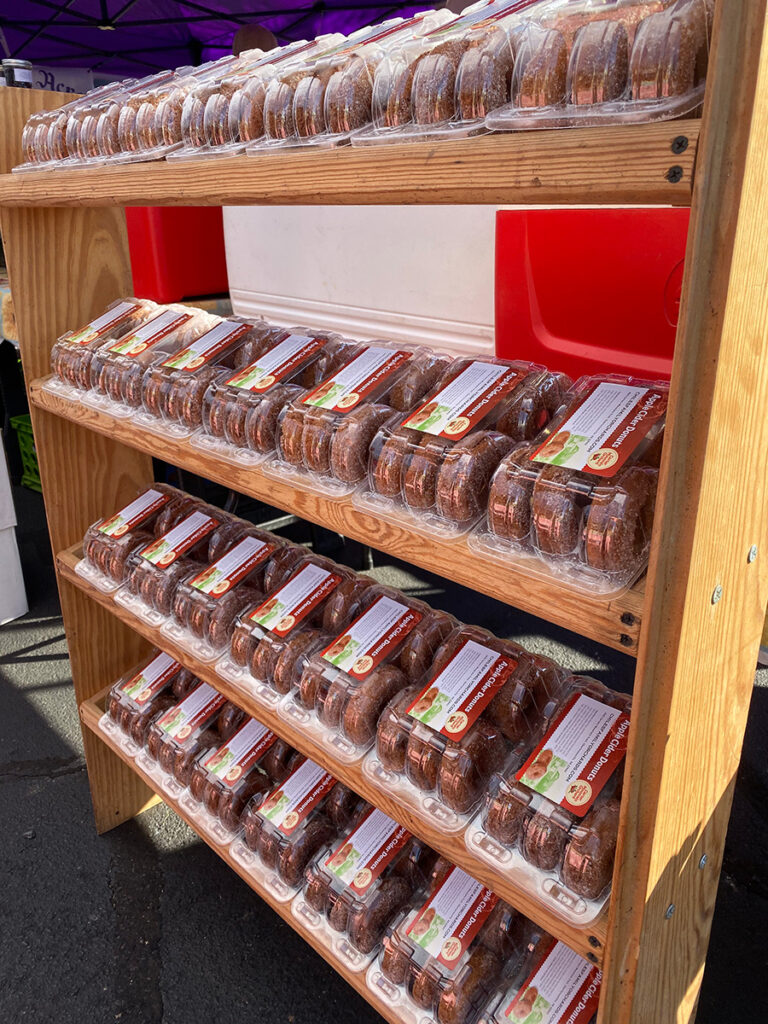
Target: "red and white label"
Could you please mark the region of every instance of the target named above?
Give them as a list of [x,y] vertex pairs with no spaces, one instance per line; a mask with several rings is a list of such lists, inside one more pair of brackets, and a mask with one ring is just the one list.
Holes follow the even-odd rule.
[[578,816],[584,817],[625,756],[630,722],[628,714],[583,694],[576,694],[571,699],[516,776],[521,783]]
[[169,494],[150,489],[137,498],[99,526],[98,531],[103,534],[113,537],[121,537],[142,523],[166,504],[171,499]]
[[165,568],[171,565],[182,555],[215,529],[220,524],[217,520],[199,511],[192,513],[169,531],[162,537],[150,543],[140,552],[140,556],[161,568]]
[[403,603],[383,595],[323,651],[321,656],[329,663],[358,679],[364,679],[387,657],[391,655],[410,632],[422,620],[422,614]]
[[268,629],[279,637],[284,637],[314,609],[333,592],[342,580],[342,576],[311,564],[301,569],[282,587],[250,614],[250,620]]
[[517,1024],[586,1024],[595,1016],[602,982],[602,972],[562,943],[553,941],[543,960],[520,987],[515,997],[504,1006],[503,1018]]
[[668,400],[667,390],[631,386],[608,382],[601,382],[594,385],[560,426],[530,458],[534,461],[572,469],[607,478],[614,476],[623,466],[655,425],[665,416]]
[[512,367],[491,363],[473,362],[435,395],[404,421],[402,425],[418,431],[454,440],[462,438],[480,422],[500,401],[511,393],[522,379],[522,373]]
[[365,893],[404,847],[411,838],[411,833],[378,809],[372,809],[355,830],[338,844],[332,854],[326,859],[325,866],[338,882],[360,895]]
[[250,325],[228,320],[224,320],[198,338],[190,345],[165,360],[161,365],[171,368],[193,371],[210,362],[226,350],[236,341],[250,330]]
[[251,718],[226,742],[204,760],[202,766],[211,774],[216,776],[225,786],[232,788],[266,753],[277,740],[277,736],[265,726]]
[[191,319],[191,315],[173,310],[166,310],[123,338],[117,341],[109,347],[109,351],[131,358],[135,358],[164,338]]
[[240,370],[226,382],[227,385],[254,392],[264,392],[283,379],[297,371],[309,358],[323,347],[320,340],[298,335],[291,335],[248,366]]
[[190,586],[216,599],[220,598],[248,575],[260,564],[264,562],[275,549],[275,545],[253,537],[246,537],[236,545],[226,554],[210,565],[189,582]]
[[162,691],[180,670],[182,666],[168,655],[162,652],[153,659],[139,672],[121,686],[121,692],[132,699],[138,706],[146,704]]
[[286,835],[290,835],[311,812],[327,795],[336,783],[335,778],[309,759],[305,759],[292,773],[284,783],[269,794],[257,813]]
[[95,340],[107,333],[141,308],[138,304],[129,302],[120,302],[80,329],[67,335],[64,339],[68,344],[83,345]]
[[372,346],[366,348],[331,377],[326,379],[303,399],[302,403],[342,413],[346,413],[353,409],[370,394],[383,385],[385,381],[411,358],[412,352]]
[[408,937],[448,969],[453,969],[487,920],[498,900],[497,896],[489,889],[455,866],[443,882],[407,928]]
[[518,663],[515,659],[504,655],[472,640],[466,640],[440,673],[434,677],[408,709],[409,715],[450,739],[459,740],[466,734],[478,717],[508,680]]
[[174,707],[168,710],[158,721],[159,728],[168,736],[182,742],[206,726],[226,703],[226,699],[207,683],[200,683],[190,694]]

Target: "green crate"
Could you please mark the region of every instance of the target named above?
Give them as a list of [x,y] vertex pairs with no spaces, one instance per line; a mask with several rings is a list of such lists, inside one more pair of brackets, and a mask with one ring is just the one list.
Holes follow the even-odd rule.
[[37,457],[33,433],[29,413],[10,418],[11,425],[16,433],[22,461],[23,473],[21,480],[22,485],[38,492],[42,491]]

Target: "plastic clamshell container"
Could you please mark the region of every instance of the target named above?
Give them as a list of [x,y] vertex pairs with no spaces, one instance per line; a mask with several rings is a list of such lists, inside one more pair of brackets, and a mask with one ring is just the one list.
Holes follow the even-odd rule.
[[483,555],[509,564],[512,560],[523,572],[553,580],[585,594],[619,594],[632,585],[643,572],[648,560],[669,387],[665,381],[645,381],[617,375],[600,375],[579,379],[542,437],[532,444],[516,445],[500,463],[489,486],[487,520],[470,538],[470,546]]
[[234,317],[221,320],[185,347],[160,360],[156,359],[144,372],[141,384],[142,411],[134,416],[135,422],[159,433],[176,437],[187,437],[200,427],[203,421],[204,396],[209,385],[228,371],[230,375],[264,345],[265,339],[274,330],[265,320],[250,321]]
[[441,1024],[472,1024],[496,988],[505,969],[509,970],[525,958],[532,933],[538,932],[523,916],[502,901],[490,890],[455,866],[422,906],[408,909],[387,929],[381,954],[368,970],[366,980],[372,991],[398,1013],[407,1024],[424,1024],[426,1019]]
[[267,582],[273,584],[266,599],[243,611],[232,630],[229,654],[217,663],[217,671],[225,678],[247,688],[259,702],[270,708],[276,707],[284,695],[299,685],[302,671],[309,655],[329,642],[333,636],[323,624],[346,624],[347,616],[355,613],[364,588],[352,572],[326,558],[296,548],[277,553]]
[[307,327],[273,328],[264,351],[252,353],[251,361],[239,367],[236,373],[222,373],[206,390],[203,401],[202,426],[190,443],[204,451],[212,451],[236,465],[255,465],[272,455],[276,448],[278,423],[282,409],[346,362],[355,345],[330,332]]
[[536,943],[531,943],[530,953],[492,997],[478,1019],[477,1024],[504,1024],[546,1020],[547,1024],[567,1024],[572,1021],[581,1024],[592,1024],[596,1020],[602,977],[599,968],[583,958],[564,944],[543,933]]
[[52,375],[42,384],[45,389],[66,398],[79,399],[81,393],[90,387],[90,365],[95,349],[106,343],[120,339],[143,325],[160,311],[160,307],[150,300],[127,297],[112,302],[102,314],[78,330],[66,332],[58,338],[51,351],[51,363]]
[[572,676],[567,682],[556,710],[533,743],[521,743],[503,771],[499,772],[489,788],[484,807],[465,832],[465,841],[470,851],[501,868],[567,922],[585,926],[599,914],[609,895],[617,837],[622,766],[630,724],[631,698],[610,690],[595,680]]
[[540,21],[531,21],[518,36],[509,103],[497,107],[486,118],[486,125],[493,130],[518,130],[656,121],[694,115],[703,103],[713,12],[712,0],[615,0],[605,3],[594,0],[553,5],[552,13],[542,12]]
[[216,727],[218,717],[227,704],[226,699],[207,683],[201,682],[180,701],[169,709],[152,724],[148,732],[146,745],[137,757],[137,762],[161,787],[169,795],[177,800],[189,784],[195,762],[202,751],[217,748],[223,739]]
[[156,483],[136,496],[130,503],[111,516],[99,520],[89,527],[83,539],[83,557],[74,568],[77,573],[102,592],[111,593],[118,589],[125,581],[131,565],[131,555],[153,539],[155,526],[160,520],[160,514],[179,507],[186,501],[187,495],[165,484]]
[[481,520],[485,512],[491,479],[499,463],[514,447],[516,442],[537,437],[560,405],[571,379],[525,362],[494,359],[456,359],[419,403],[412,405],[405,417],[391,418],[381,426],[370,444],[367,489],[354,497],[361,508],[428,536],[457,536],[467,532]]
[[298,683],[298,692],[289,694],[278,707],[278,713],[287,720],[302,727],[309,736],[344,763],[355,763],[363,757],[375,740],[379,716],[392,698],[408,686],[415,666],[430,658],[455,621],[444,613],[434,612],[425,604],[388,587],[375,585],[364,593],[365,609],[334,638],[329,639],[307,660]]
[[161,362],[193,345],[196,340],[220,323],[222,318],[196,308],[174,303],[159,309],[155,316],[130,333],[117,340],[109,340],[94,351],[88,368],[89,389],[80,397],[86,404],[117,417],[128,418],[142,408],[142,382],[146,367],[156,362]]
[[397,414],[406,411],[408,402],[418,401],[447,364],[448,358],[427,348],[375,341],[360,347],[345,365],[327,377],[315,388],[283,409],[279,422],[277,459],[264,466],[265,472],[278,478],[292,480],[303,487],[333,498],[343,498],[359,488],[366,476],[369,448],[379,428],[399,418]]
[[435,827],[447,835],[462,831],[485,797],[496,773],[503,769],[516,746],[531,739],[555,711],[565,675],[551,660],[530,654],[514,642],[499,639],[477,626],[462,626],[453,631],[437,651],[430,669],[418,684],[396,694],[379,715],[375,747],[364,763],[364,772],[382,792],[397,791],[402,798],[431,818]]
[[180,583],[173,598],[172,617],[163,627],[163,632],[184,648],[204,662],[214,662],[228,649],[234,628],[242,612],[263,600],[264,575],[272,556],[285,545],[282,540],[258,528],[237,524],[240,537],[218,558]]
[[180,583],[195,571],[201,572],[206,565],[210,536],[223,524],[230,521],[226,513],[198,501],[193,501],[179,510],[180,520],[174,514],[171,527],[144,547],[133,552],[130,558],[126,583],[115,595],[115,601],[151,625],[161,626],[172,613],[174,597]]
[[303,890],[291,904],[294,916],[315,932],[329,951],[352,971],[361,972],[367,968],[378,951],[386,929],[398,914],[419,896],[425,897],[437,854],[382,811],[372,807],[353,830],[318,852],[306,870]]
[[232,857],[280,901],[286,903],[293,899],[302,884],[305,868],[316,852],[335,838],[341,826],[332,820],[329,810],[330,795],[338,784],[328,771],[304,757],[286,780],[265,797],[257,796],[249,804],[242,817],[244,835],[231,846]]
[[153,721],[176,703],[172,690],[173,683],[179,675],[187,673],[181,664],[159,649],[154,649],[152,654],[119,679],[113,686],[108,697],[106,710],[99,722],[99,727],[119,744],[122,750],[134,758],[143,746]]

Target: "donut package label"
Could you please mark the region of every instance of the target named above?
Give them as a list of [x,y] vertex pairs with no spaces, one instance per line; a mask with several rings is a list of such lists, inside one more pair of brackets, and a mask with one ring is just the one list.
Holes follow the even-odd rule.
[[235,374],[224,384],[249,391],[265,392],[275,384],[294,372],[310,357],[323,347],[323,343],[320,339],[299,335],[290,335],[255,361]]
[[124,682],[120,688],[120,692],[129,698],[137,705],[143,705],[149,702],[168,685],[173,678],[182,668],[181,664],[162,651],[131,678]]
[[166,568],[172,564],[182,555],[215,529],[220,524],[217,520],[200,511],[195,511],[188,516],[163,536],[148,545],[138,554],[148,562],[161,568]]
[[408,927],[406,933],[410,940],[449,970],[453,969],[487,920],[498,900],[494,893],[460,869],[455,866]]
[[665,416],[668,398],[666,390],[641,387],[602,381],[591,387],[575,408],[559,427],[530,458],[534,461],[585,472],[597,476],[610,478],[620,470],[657,423]]
[[501,1020],[524,1024],[535,1021],[550,1024],[586,1024],[594,1018],[602,981],[602,972],[562,943],[552,940],[549,950],[539,964],[523,983],[512,1001],[502,1003]]
[[365,679],[384,659],[392,655],[402,641],[422,619],[422,613],[386,596],[381,596],[368,610],[351,623],[345,632],[323,651],[321,655],[327,662],[359,680]]
[[97,527],[98,532],[111,537],[119,538],[138,526],[166,504],[170,500],[171,494],[149,489],[110,518]]
[[80,329],[60,339],[70,345],[85,345],[107,334],[110,330],[141,309],[140,304],[125,301],[117,304]]
[[412,352],[374,346],[365,348],[354,358],[332,376],[324,381],[303,398],[303,403],[309,405],[342,413],[348,412],[357,406],[370,394],[381,387],[385,381],[411,358]]
[[232,548],[228,553],[206,568],[189,582],[189,586],[215,599],[220,598],[270,556],[276,548],[275,544],[266,543],[255,537],[246,537]]
[[625,756],[630,720],[626,713],[583,694],[574,694],[516,776],[518,781],[579,817],[584,817]]
[[252,718],[246,721],[229,740],[208,756],[203,762],[202,767],[210,774],[216,776],[223,785],[232,788],[261,758],[277,740],[277,736],[265,726]]
[[409,715],[449,739],[457,741],[464,737],[482,712],[505,684],[518,665],[518,661],[472,640],[466,640],[448,663],[428,684],[408,709]]
[[324,863],[331,875],[333,882],[338,883],[341,888],[348,888],[358,895],[364,895],[411,838],[411,833],[381,811],[375,808],[370,810],[358,827],[340,842]]
[[210,721],[226,703],[226,699],[208,684],[203,682],[178,704],[169,710],[158,720],[157,725],[166,736],[182,742],[187,739],[196,731],[207,725]]
[[141,354],[191,319],[191,314],[181,313],[173,309],[169,309],[162,312],[134,331],[117,341],[108,348],[110,352],[133,358]]
[[312,564],[309,564],[296,573],[286,584],[270,597],[249,616],[250,620],[283,638],[342,582],[342,576]]
[[472,430],[501,400],[509,395],[523,378],[522,372],[508,366],[477,361],[471,364],[426,403],[404,420],[401,426],[452,440],[459,440]]
[[193,371],[210,362],[227,349],[237,340],[249,331],[251,325],[228,320],[224,320],[199,337],[195,342],[168,358],[160,365],[174,369]]
[[290,835],[331,790],[336,783],[334,777],[309,759],[305,759],[283,783],[269,794],[257,813],[285,835]]

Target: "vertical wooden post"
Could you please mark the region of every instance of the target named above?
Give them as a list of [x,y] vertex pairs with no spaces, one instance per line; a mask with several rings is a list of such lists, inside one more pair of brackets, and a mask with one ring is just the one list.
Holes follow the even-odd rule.
[[[51,345],[64,330],[85,323],[116,297],[131,293],[132,285],[123,210],[118,208],[84,209],[29,209],[0,210],[2,229],[19,332],[22,361],[27,382],[48,372]],[[99,436],[33,407],[32,419],[53,552],[75,543],[94,519],[116,508],[152,479],[151,459],[108,438]],[[59,591],[70,654],[75,695],[78,703],[98,692],[146,651],[146,643],[118,620],[59,577]],[[97,829],[102,832],[137,813],[155,799],[146,784],[87,729],[82,730]],[[57,106],[69,98],[39,90],[0,89],[0,122],[3,126],[0,171],[6,172],[21,161],[21,129],[32,110]]]
[[703,972],[735,777],[740,757],[768,591],[768,416],[768,54],[765,0],[730,0],[718,3],[707,103],[697,162],[692,223],[657,514],[637,672],[634,708],[600,1019],[603,1024],[686,1024],[693,1021]]

